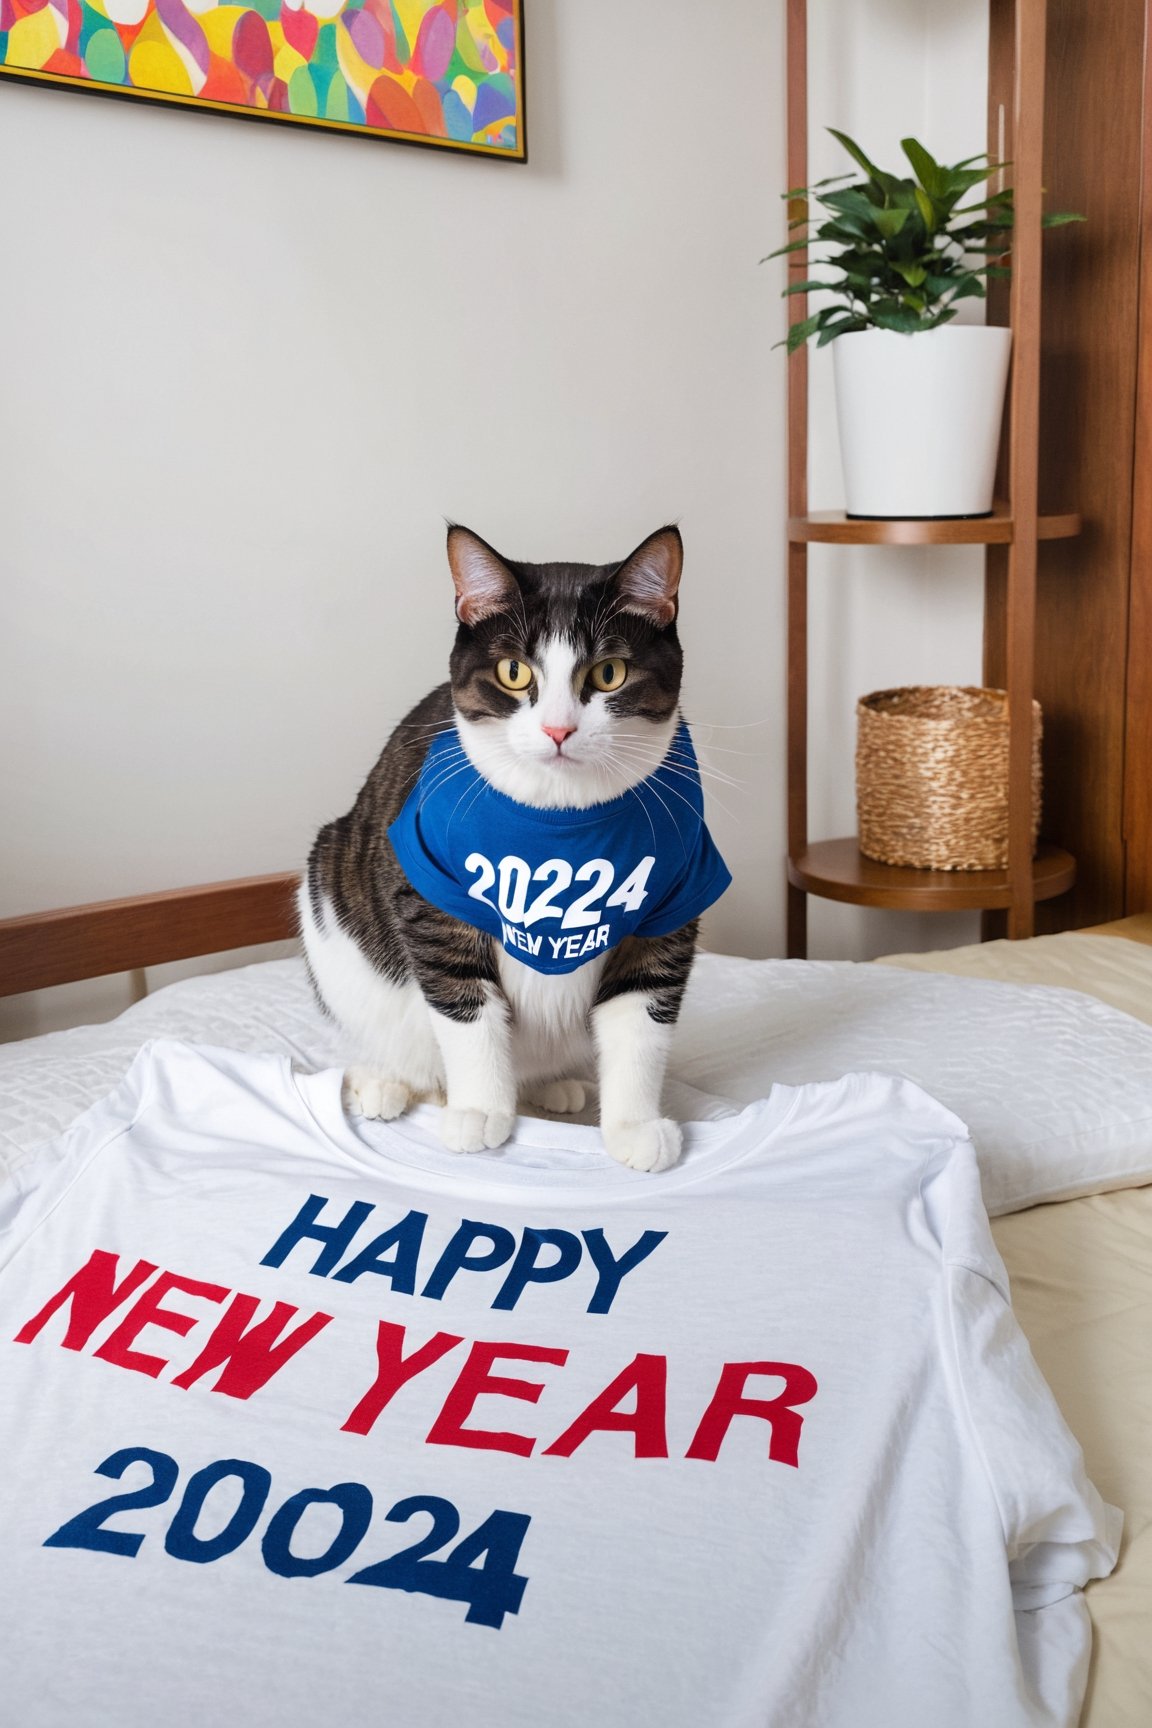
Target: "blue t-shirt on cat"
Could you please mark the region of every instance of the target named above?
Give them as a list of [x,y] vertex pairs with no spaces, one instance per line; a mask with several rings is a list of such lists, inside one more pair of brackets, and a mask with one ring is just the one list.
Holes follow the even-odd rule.
[[453,731],[434,739],[415,787],[388,834],[410,884],[434,906],[500,940],[516,959],[543,973],[568,973],[629,936],[656,937],[680,928],[720,897],[732,879],[705,825],[699,771],[687,726],[681,723],[664,764],[646,780],[617,799],[584,809],[542,809],[521,804],[489,785],[470,763],[460,769],[460,744]]

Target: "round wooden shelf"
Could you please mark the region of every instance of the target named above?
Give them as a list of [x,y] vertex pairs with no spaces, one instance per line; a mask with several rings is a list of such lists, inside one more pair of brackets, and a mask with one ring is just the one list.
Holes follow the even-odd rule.
[[[967,544],[1007,544],[1013,541],[1015,524],[1008,504],[998,501],[990,516],[969,518],[893,519],[848,518],[843,511],[810,513],[804,516],[788,518],[788,533],[790,544],[812,543],[890,545]],[[1078,513],[1041,516],[1038,521],[1038,538],[1042,540],[1076,537],[1082,529],[1082,519]]]
[[[854,837],[812,843],[788,864],[788,879],[794,887],[823,898],[867,906],[920,911],[950,911],[968,909],[1008,909],[1012,903],[1006,870],[974,871],[925,870],[886,865],[862,856]],[[1072,886],[1076,872],[1075,859],[1062,849],[1042,844],[1032,864],[1035,900],[1054,898]]]

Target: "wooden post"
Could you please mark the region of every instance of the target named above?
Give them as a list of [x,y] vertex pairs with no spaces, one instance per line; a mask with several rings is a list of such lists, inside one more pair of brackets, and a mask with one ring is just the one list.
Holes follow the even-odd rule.
[[[1015,0],[992,0],[989,12],[989,54],[987,140],[987,153],[993,161],[1006,162],[1012,159],[1014,139],[1015,45]],[[988,545],[985,556],[985,580],[983,640],[983,682],[987,687],[1006,688],[1006,624],[1009,545]],[[1011,433],[1011,397],[1005,403],[995,485],[995,498],[1011,501],[1009,464]],[[1006,280],[994,279],[987,283],[986,322],[1005,327],[1011,323],[1010,291]],[[1003,938],[1007,932],[1007,911],[986,909],[981,915],[981,938],[985,941]],[[988,184],[989,193],[1006,183],[1006,171],[1002,170]]]
[[[787,842],[789,858],[796,859],[807,846],[808,649],[807,630],[807,544],[788,544],[787,607],[787,775],[788,785]],[[797,188],[808,184],[807,21],[806,0],[787,0],[787,162],[788,188]],[[789,517],[806,515],[808,500],[808,358],[806,345],[789,357],[787,368],[788,466],[787,504]],[[787,883],[787,957],[807,957],[807,894]],[[807,252],[789,254],[789,279],[804,280],[809,269]],[[807,294],[789,298],[789,324],[807,317]],[[789,217],[805,213],[798,203],[789,205]]]
[[1137,397],[1129,605],[1123,809],[1125,869],[1124,912],[1129,915],[1152,909],[1152,666],[1149,645],[1152,640],[1152,370],[1152,56],[1145,45],[1138,323]]
[[1034,680],[1035,600],[1037,551],[1042,175],[1046,0],[1018,0],[1015,23],[1015,71],[1012,184],[1014,188],[1015,218],[1012,247],[1011,316],[1013,335],[1009,485],[1015,528],[1008,558],[1005,633],[1006,684],[1009,707],[1009,938],[1024,938],[1034,934],[1034,904],[1031,831],[1032,696]]

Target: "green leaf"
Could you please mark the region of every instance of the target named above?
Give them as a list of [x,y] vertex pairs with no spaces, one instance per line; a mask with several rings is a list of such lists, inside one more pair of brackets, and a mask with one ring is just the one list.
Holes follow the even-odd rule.
[[826,177],[808,186],[804,186],[791,189],[780,195],[782,200],[788,201],[807,196],[811,193],[821,188],[852,177],[850,173],[844,173]]
[[798,240],[776,249],[758,261],[762,263],[774,258],[806,249],[811,243],[807,240]]
[[877,171],[875,183],[882,196],[874,201],[884,206],[911,209],[915,207],[915,183],[907,178],[898,177]]
[[904,263],[893,261],[893,267],[903,278],[911,288],[917,288],[925,282],[928,274],[925,268],[917,263]]
[[951,276],[930,274],[926,278],[924,285],[928,290],[932,297],[938,299],[947,294],[951,294],[964,278],[965,273]]
[[1014,223],[1012,213],[1002,213],[969,222],[957,223],[954,217],[948,231],[948,238],[958,242],[969,236],[984,238],[994,234],[1010,234]]
[[1087,219],[1084,215],[1075,213],[1054,213],[1042,216],[1040,225],[1044,228],[1049,228],[1063,226],[1070,223],[1083,222]]
[[990,165],[980,169],[962,170],[958,168],[944,171],[947,177],[949,191],[955,195],[959,195],[986,180],[995,170],[994,166]]
[[968,298],[985,298],[985,288],[976,276],[970,276],[962,279],[952,292],[950,296],[950,302]]
[[937,226],[936,215],[934,205],[922,188],[916,186],[915,191],[916,203],[928,233],[934,232]]
[[905,226],[909,213],[908,209],[877,209],[874,213],[874,223],[885,239],[893,240]]
[[829,126],[827,130],[872,178],[877,178],[878,171],[875,166],[866,156],[857,144],[845,134]]
[[820,333],[817,343],[818,348],[824,347],[837,337],[847,333],[864,330],[868,326],[861,317],[849,317],[827,325]]
[[998,205],[1005,205],[1010,212],[1013,203],[1011,189],[1006,189],[981,201],[956,207],[953,214],[957,216],[964,215],[987,209],[993,209]]
[[842,216],[847,215],[870,223],[877,214],[877,206],[857,187],[849,187],[824,195],[820,200],[820,204]]
[[873,322],[880,328],[894,331],[903,334],[912,334],[922,328],[921,320],[915,313],[901,309],[891,312],[878,308],[873,308],[872,313]]
[[905,177],[899,178],[884,176],[889,183],[888,200],[892,206],[913,210],[917,207],[916,194],[920,190],[912,179]]
[[793,284],[782,291],[782,297],[796,295],[802,293],[822,291],[836,291],[843,287],[841,283],[813,279]]
[[787,338],[787,350],[790,355],[806,342],[810,336],[818,330],[826,320],[822,314],[818,313],[801,322],[796,323],[790,328]]
[[834,221],[825,223],[818,229],[816,238],[851,245],[861,242],[868,244],[873,243],[876,237],[874,225],[843,214]]
[[923,189],[932,197],[941,196],[947,189],[939,166],[927,150],[914,138],[901,139],[901,145]]

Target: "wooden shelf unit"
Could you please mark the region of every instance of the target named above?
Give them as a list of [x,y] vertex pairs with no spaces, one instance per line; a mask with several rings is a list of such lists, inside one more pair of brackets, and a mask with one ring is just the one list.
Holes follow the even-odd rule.
[[[803,891],[838,901],[897,910],[1007,910],[1011,904],[1011,888],[1007,870],[929,870],[889,865],[861,855],[855,837],[814,842],[788,864],[789,884]],[[1034,899],[1051,899],[1070,888],[1075,878],[1075,862],[1067,852],[1042,843],[1032,863]]]
[[[1011,161],[1016,213],[1010,290],[989,289],[988,321],[1012,325],[1013,353],[998,478],[999,499],[990,517],[973,518],[878,520],[808,510],[808,352],[804,345],[788,361],[788,617],[787,698],[788,853],[787,954],[801,959],[807,953],[807,895],[860,905],[930,911],[977,909],[1006,918],[1007,935],[1015,939],[1033,935],[1035,903],[1067,891],[1076,877],[1072,856],[1048,845],[1031,857],[1031,722],[1035,645],[1035,589],[1038,541],[1073,537],[1082,527],[1077,513],[1038,516],[1038,479],[1042,171],[1046,0],[990,0],[989,151],[996,159]],[[1009,829],[1007,869],[997,871],[921,871],[886,866],[862,857],[853,838],[810,843],[808,832],[808,547],[810,543],[907,545],[964,544],[988,546],[985,617],[985,681],[993,665],[1009,697]],[[787,184],[797,188],[808,185],[807,0],[787,0]],[[789,254],[789,275],[798,282],[810,274],[806,252]],[[790,298],[790,321],[807,317],[807,294]]]
[[[988,517],[886,519],[848,516],[842,511],[811,512],[804,517],[788,518],[788,533],[790,544],[887,545],[1008,545],[1014,540],[1015,522],[1008,504],[999,501]],[[1039,540],[1072,538],[1081,533],[1082,521],[1077,513],[1037,517],[1037,536]]]

